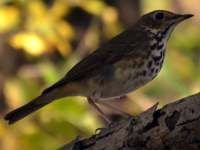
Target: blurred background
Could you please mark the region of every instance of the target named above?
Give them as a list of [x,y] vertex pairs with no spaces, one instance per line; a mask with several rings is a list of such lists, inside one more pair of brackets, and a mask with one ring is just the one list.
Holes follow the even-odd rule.
[[[79,61],[101,45],[127,28],[138,20],[140,16],[149,12],[160,9],[182,14],[194,14],[195,16],[179,24],[171,36],[168,43],[165,62],[159,75],[150,83],[144,87],[128,95],[123,99],[111,100],[106,102],[133,115],[136,115],[141,112],[146,110],[158,101],[160,102],[159,108],[167,104],[200,91],[200,0],[170,0],[166,1],[152,0],[55,0],[1,0],[0,3],[0,118],[2,118],[8,112],[28,102],[39,95],[43,90],[57,81],[62,77]],[[54,102],[13,125],[9,126],[3,119],[0,119],[0,150],[39,150],[56,149],[71,141],[79,135],[88,138],[95,133],[96,128],[109,126],[87,102],[86,98],[78,97],[69,97]],[[116,121],[123,119],[113,112],[101,107],[111,119]]]

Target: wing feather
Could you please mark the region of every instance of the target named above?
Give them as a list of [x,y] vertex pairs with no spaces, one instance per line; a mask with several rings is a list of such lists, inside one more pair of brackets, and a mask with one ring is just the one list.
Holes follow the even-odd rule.
[[68,82],[79,78],[90,73],[96,69],[103,66],[107,64],[114,63],[132,54],[138,50],[140,50],[143,43],[148,41],[148,37],[146,36],[144,32],[131,30],[132,29],[128,29],[112,39],[92,53],[90,54],[81,61],[74,66],[63,78],[48,88],[43,91],[42,94],[44,94],[50,91],[56,87],[64,84]]

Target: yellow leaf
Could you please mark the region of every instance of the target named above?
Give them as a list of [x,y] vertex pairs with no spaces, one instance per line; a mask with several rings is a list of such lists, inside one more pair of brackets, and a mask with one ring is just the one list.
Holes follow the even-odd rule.
[[103,12],[106,7],[106,4],[102,1],[100,1],[96,0],[98,1],[94,0],[96,1],[89,0],[80,1],[83,3],[80,4],[80,8],[81,7],[90,13],[94,14],[95,15],[99,15]]
[[62,0],[56,0],[50,10],[51,15],[53,15],[57,18],[58,17],[62,17],[68,13],[69,12],[69,8],[66,2]]
[[43,40],[37,35],[33,33],[29,33],[21,32],[23,33],[19,33],[13,37],[10,41],[10,43],[13,47],[18,49],[21,48],[22,48],[27,52],[33,55],[39,55],[43,53],[45,51],[46,47],[46,46]]
[[55,26],[58,32],[61,36],[70,40],[72,40],[74,37],[74,31],[71,25],[67,22],[63,20],[58,21],[55,25]]
[[118,13],[116,9],[113,7],[110,7],[106,8],[107,9],[103,12],[102,16],[102,19],[107,23],[111,23],[117,21],[118,17]]
[[16,24],[19,22],[20,16],[19,10],[16,7],[12,6],[4,6],[0,7],[0,34],[3,33],[4,33],[10,30],[14,27],[16,27]]
[[61,55],[66,56],[70,54],[72,50],[72,48],[69,42],[67,41],[63,42],[59,42],[57,45],[57,47],[59,51],[61,54]]

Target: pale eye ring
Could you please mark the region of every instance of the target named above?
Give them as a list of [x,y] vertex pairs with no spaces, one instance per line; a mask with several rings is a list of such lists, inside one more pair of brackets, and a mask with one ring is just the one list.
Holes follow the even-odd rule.
[[155,15],[155,19],[160,20],[162,20],[164,17],[163,13],[156,13]]

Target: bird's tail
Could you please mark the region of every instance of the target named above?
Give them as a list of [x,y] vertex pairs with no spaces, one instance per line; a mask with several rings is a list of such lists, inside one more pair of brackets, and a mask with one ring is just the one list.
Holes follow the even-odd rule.
[[7,114],[4,118],[4,119],[9,121],[9,125],[10,125],[18,121],[32,113],[46,105],[52,102],[54,100],[46,100],[47,97],[45,95],[41,95],[25,105],[14,110]]

